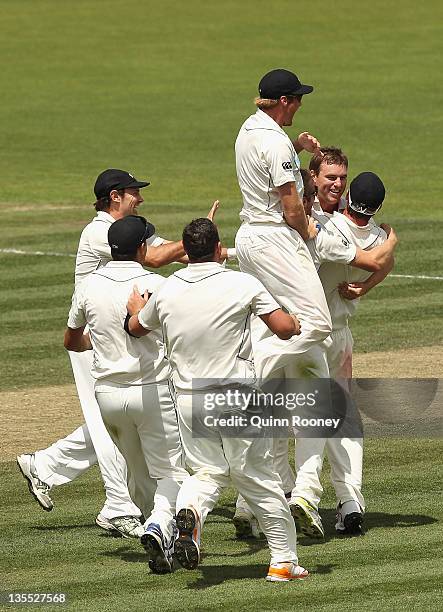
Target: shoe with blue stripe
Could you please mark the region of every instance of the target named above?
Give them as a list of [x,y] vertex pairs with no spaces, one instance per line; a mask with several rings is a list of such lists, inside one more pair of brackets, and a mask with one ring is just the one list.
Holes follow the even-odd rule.
[[158,574],[172,573],[172,558],[174,535],[171,539],[169,543],[166,543],[163,533],[159,525],[155,523],[150,523],[146,528],[144,533],[141,538],[141,542],[149,556],[148,564],[152,572]]

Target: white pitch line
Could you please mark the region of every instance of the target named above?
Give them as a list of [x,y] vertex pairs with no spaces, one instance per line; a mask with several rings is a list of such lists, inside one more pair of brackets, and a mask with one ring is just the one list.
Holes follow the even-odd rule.
[[66,253],[52,252],[48,252],[36,251],[32,252],[16,249],[7,248],[5,249],[0,249],[0,253],[13,254],[20,255],[43,256],[66,257],[76,258],[76,254]]
[[[23,255],[44,256],[67,257],[75,258],[77,255],[69,253],[51,252],[33,251],[33,252],[9,248],[4,249],[0,249],[0,253]],[[403,278],[425,280],[443,280],[442,276],[413,275],[412,275],[391,274],[386,278]]]
[[439,276],[414,275],[389,274],[387,278],[391,277],[394,278],[407,278],[414,279],[433,280],[443,280],[443,277]]

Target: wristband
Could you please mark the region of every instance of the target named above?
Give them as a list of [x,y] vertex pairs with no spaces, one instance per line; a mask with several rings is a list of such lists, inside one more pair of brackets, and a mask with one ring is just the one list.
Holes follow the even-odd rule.
[[138,336],[136,336],[129,331],[129,321],[131,317],[131,316],[128,311],[125,319],[123,327],[127,334],[133,338],[137,338],[138,340]]

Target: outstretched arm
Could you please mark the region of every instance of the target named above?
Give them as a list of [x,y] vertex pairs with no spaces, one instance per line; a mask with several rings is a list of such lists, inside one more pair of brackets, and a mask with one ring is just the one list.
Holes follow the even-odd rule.
[[[158,268],[171,263],[176,262],[186,264],[188,263],[188,258],[183,248],[182,241],[170,241],[164,240],[163,244],[156,246],[148,246],[148,247],[145,259],[145,265],[152,268]],[[215,200],[212,205],[208,213],[207,218],[213,221],[220,204],[219,200]]]
[[182,241],[173,242],[165,241],[161,245],[155,246],[148,246],[144,264],[152,268],[158,268],[176,261],[178,261],[185,256]]

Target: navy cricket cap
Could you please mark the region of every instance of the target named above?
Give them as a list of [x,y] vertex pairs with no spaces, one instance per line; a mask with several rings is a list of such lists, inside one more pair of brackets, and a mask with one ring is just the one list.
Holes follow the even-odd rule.
[[379,177],[374,173],[370,172],[363,172],[354,178],[350,184],[349,195],[349,207],[356,212],[364,215],[371,216],[375,214],[382,206],[385,196],[385,188],[383,183]]
[[309,94],[313,91],[313,87],[309,85],[303,85],[295,74],[285,69],[275,69],[264,75],[259,84],[259,94],[261,98],[277,100],[282,96],[292,96]]
[[143,181],[139,181],[131,174],[125,171],[117,169],[107,169],[100,174],[97,178],[94,187],[94,193],[97,199],[108,197],[112,190],[118,190],[130,188],[140,188],[148,186],[151,183]]
[[113,222],[108,231],[108,242],[111,248],[111,254],[115,254],[128,255],[136,252],[139,247],[149,238],[155,234],[155,227],[142,216],[134,215],[130,215]]

